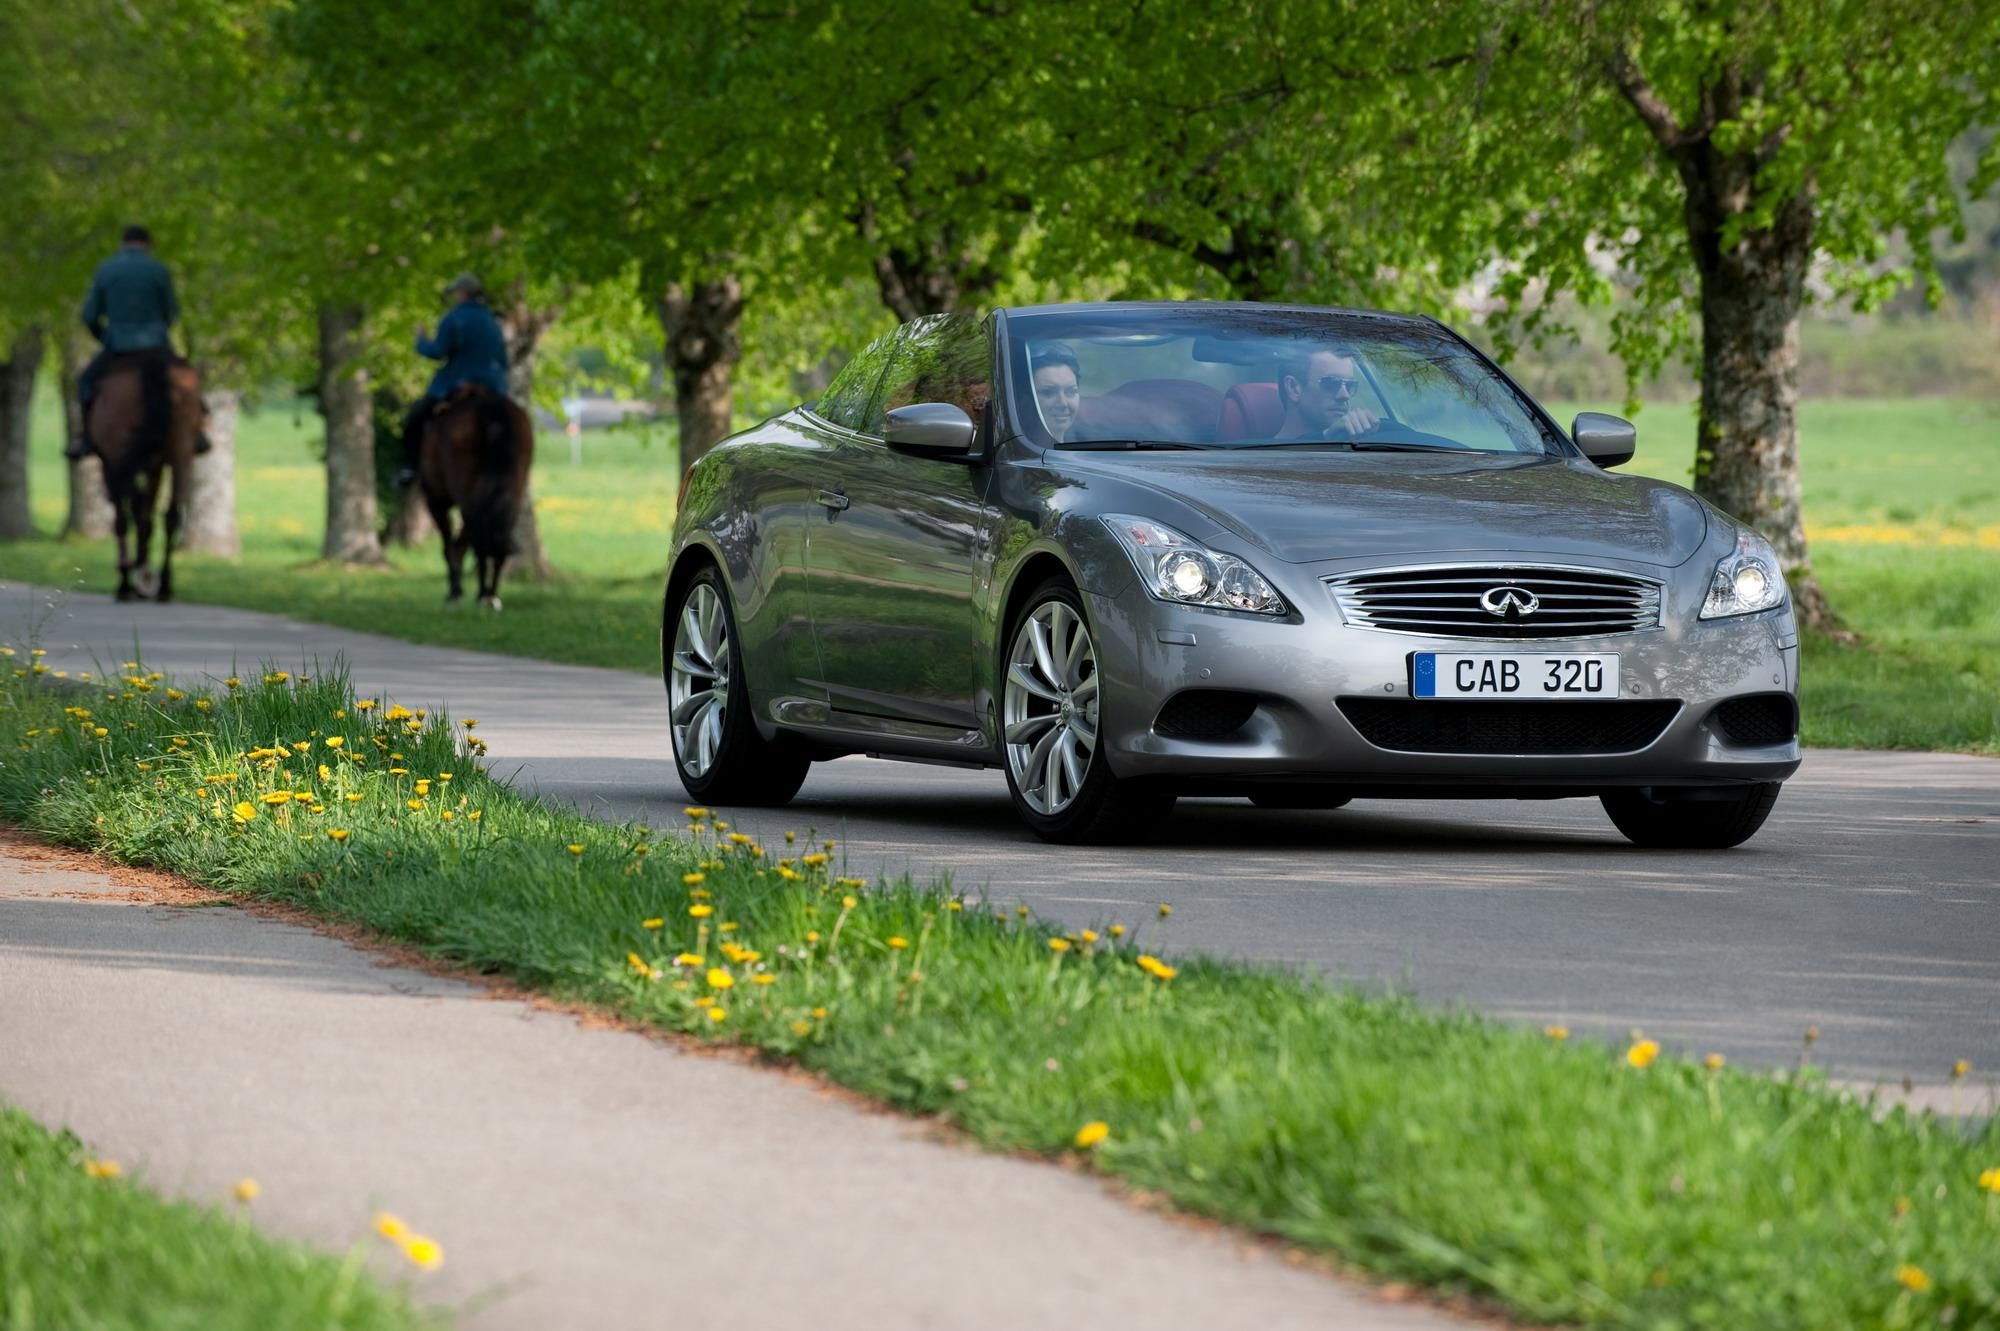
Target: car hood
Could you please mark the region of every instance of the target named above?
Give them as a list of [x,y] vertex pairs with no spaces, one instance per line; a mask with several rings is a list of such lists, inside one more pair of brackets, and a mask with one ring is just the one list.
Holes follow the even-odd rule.
[[1064,456],[1064,471],[1101,475],[1168,496],[1280,560],[1293,563],[1433,552],[1515,550],[1676,566],[1692,557],[1707,533],[1706,506],[1681,487],[1641,477],[1616,475],[1567,459],[1484,454],[1471,457],[1383,453],[1217,451],[1213,452],[1093,454]]

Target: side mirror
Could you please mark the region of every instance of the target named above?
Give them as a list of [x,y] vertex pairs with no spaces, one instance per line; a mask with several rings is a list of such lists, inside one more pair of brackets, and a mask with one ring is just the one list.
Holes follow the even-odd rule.
[[887,412],[883,427],[883,437],[890,446],[907,452],[943,458],[951,457],[964,458],[970,453],[975,440],[976,425],[960,407],[949,403],[927,402],[898,407]]
[[1623,419],[1603,413],[1583,412],[1574,417],[1571,433],[1573,440],[1589,459],[1601,467],[1610,468],[1631,460],[1636,451],[1636,427]]

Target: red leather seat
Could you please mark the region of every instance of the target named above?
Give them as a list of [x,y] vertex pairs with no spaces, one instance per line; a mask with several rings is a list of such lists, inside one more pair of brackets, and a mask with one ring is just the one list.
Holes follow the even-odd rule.
[[1282,425],[1285,415],[1276,382],[1245,382],[1233,386],[1223,398],[1216,439],[1223,442],[1274,437]]
[[1079,406],[1077,427],[1071,438],[1087,440],[1132,438],[1190,442],[1211,442],[1221,398],[1216,389],[1195,381],[1178,379],[1150,379],[1129,382],[1101,396],[1083,398]]

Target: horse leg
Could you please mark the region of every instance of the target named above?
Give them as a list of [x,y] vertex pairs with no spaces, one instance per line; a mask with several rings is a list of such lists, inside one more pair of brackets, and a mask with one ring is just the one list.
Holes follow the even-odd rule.
[[427,488],[424,492],[425,503],[439,533],[448,575],[449,588],[446,600],[450,603],[462,600],[463,559],[465,551],[463,523],[457,533],[453,531],[451,502],[447,497],[433,495]]
[[159,581],[155,596],[156,602],[165,603],[172,601],[172,564],[174,549],[178,541],[183,519],[182,488],[180,482],[181,470],[179,465],[171,464],[168,476],[167,504],[165,518],[165,536]]
[[151,596],[153,579],[150,568],[150,551],[155,515],[157,477],[134,481],[133,518],[135,541],[133,567],[136,571],[137,591],[141,598]]
[[129,537],[131,522],[131,500],[129,495],[118,498],[114,504],[114,530],[116,539],[119,579],[115,595],[116,600],[123,602],[140,599],[130,579],[131,563]]

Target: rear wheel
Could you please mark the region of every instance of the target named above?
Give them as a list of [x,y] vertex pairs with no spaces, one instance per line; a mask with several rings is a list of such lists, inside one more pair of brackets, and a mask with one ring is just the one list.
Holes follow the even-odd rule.
[[1001,678],[1003,745],[1008,783],[1018,813],[1036,834],[1053,842],[1070,843],[1124,839],[1171,811],[1174,795],[1114,777],[1100,748],[1098,724],[1102,685],[1093,641],[1080,598],[1068,581],[1054,578],[1036,589],[1010,627]]
[[1670,798],[1660,799],[1647,789],[1607,791],[1599,797],[1607,814],[1627,839],[1642,847],[1670,849],[1716,849],[1734,847],[1749,839],[1762,826],[1779,796],[1780,782],[1740,787],[1670,792]]
[[764,740],[754,725],[739,657],[736,627],[719,572],[708,566],[669,595],[663,624],[664,672],[669,695],[671,744],[682,784],[696,800],[725,805],[781,805],[790,801],[804,781],[812,761],[789,742]]

